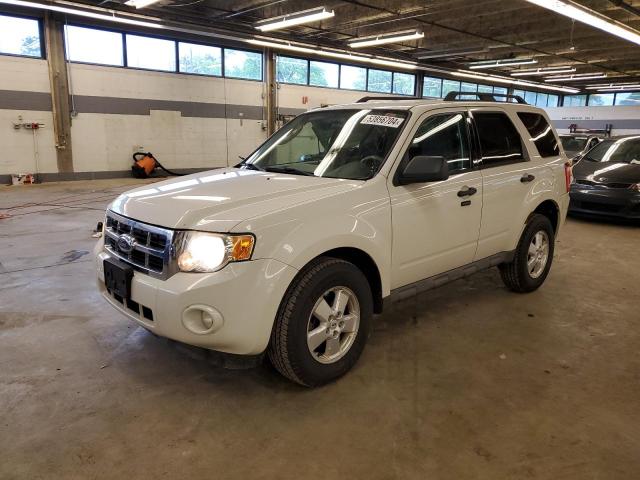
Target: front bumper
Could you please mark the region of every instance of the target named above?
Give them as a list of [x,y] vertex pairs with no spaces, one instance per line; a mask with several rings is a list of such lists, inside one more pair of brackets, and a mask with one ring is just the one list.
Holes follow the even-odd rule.
[[629,189],[614,189],[602,187],[573,184],[571,188],[569,211],[571,213],[633,219],[640,219],[640,193]]
[[[191,345],[227,353],[246,355],[261,354],[267,347],[272,327],[281,299],[297,272],[293,267],[272,259],[262,259],[230,264],[218,272],[204,274],[196,273],[178,273],[165,280],[154,278],[136,271],[131,284],[131,301],[114,297],[105,289],[103,261],[110,255],[98,245],[95,256],[98,288],[109,303],[120,312],[155,334]],[[193,312],[208,308],[212,312],[217,312],[215,327],[207,333],[193,333]]]

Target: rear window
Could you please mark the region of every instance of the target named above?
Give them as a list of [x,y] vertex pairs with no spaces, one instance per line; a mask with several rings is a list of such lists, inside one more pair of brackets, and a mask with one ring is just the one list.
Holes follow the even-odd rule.
[[477,127],[482,155],[482,165],[485,167],[490,167],[522,161],[524,159],[520,135],[507,115],[501,112],[474,112],[473,116]]
[[525,126],[531,137],[531,141],[533,141],[541,157],[549,157],[556,156],[560,153],[557,139],[551,127],[543,116],[537,113],[527,112],[518,112],[518,116]]

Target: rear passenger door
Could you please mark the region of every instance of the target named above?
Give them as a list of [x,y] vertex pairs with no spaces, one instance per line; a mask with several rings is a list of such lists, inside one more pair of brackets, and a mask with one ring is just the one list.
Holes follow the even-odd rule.
[[530,201],[532,187],[546,174],[541,162],[532,161],[532,154],[523,140],[530,137],[516,115],[496,107],[486,108],[474,108],[471,112],[479,146],[483,188],[483,202],[480,232],[475,260],[479,260],[501,252],[510,251],[515,248],[514,239],[519,237],[521,228],[521,213],[529,207],[525,205]]

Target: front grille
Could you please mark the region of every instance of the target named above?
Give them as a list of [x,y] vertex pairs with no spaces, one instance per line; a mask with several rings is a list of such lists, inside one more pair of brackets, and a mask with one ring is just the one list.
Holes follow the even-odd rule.
[[122,297],[107,289],[108,294],[115,300],[122,305],[122,307],[127,309],[138,316],[146,319],[152,322],[154,320],[153,315],[153,311],[148,307],[138,303],[131,299],[125,299]]
[[110,253],[133,267],[137,270],[159,278],[167,278],[175,272],[174,262],[172,262],[173,254],[173,241],[174,231],[136,221],[108,211],[106,218],[104,242],[106,250]]

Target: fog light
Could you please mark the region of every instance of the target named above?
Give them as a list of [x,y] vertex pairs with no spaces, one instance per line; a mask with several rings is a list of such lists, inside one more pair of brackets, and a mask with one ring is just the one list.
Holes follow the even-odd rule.
[[184,310],[182,317],[182,322],[185,328],[192,333],[200,335],[213,333],[221,328],[224,322],[222,314],[214,308],[206,305],[192,305]]

